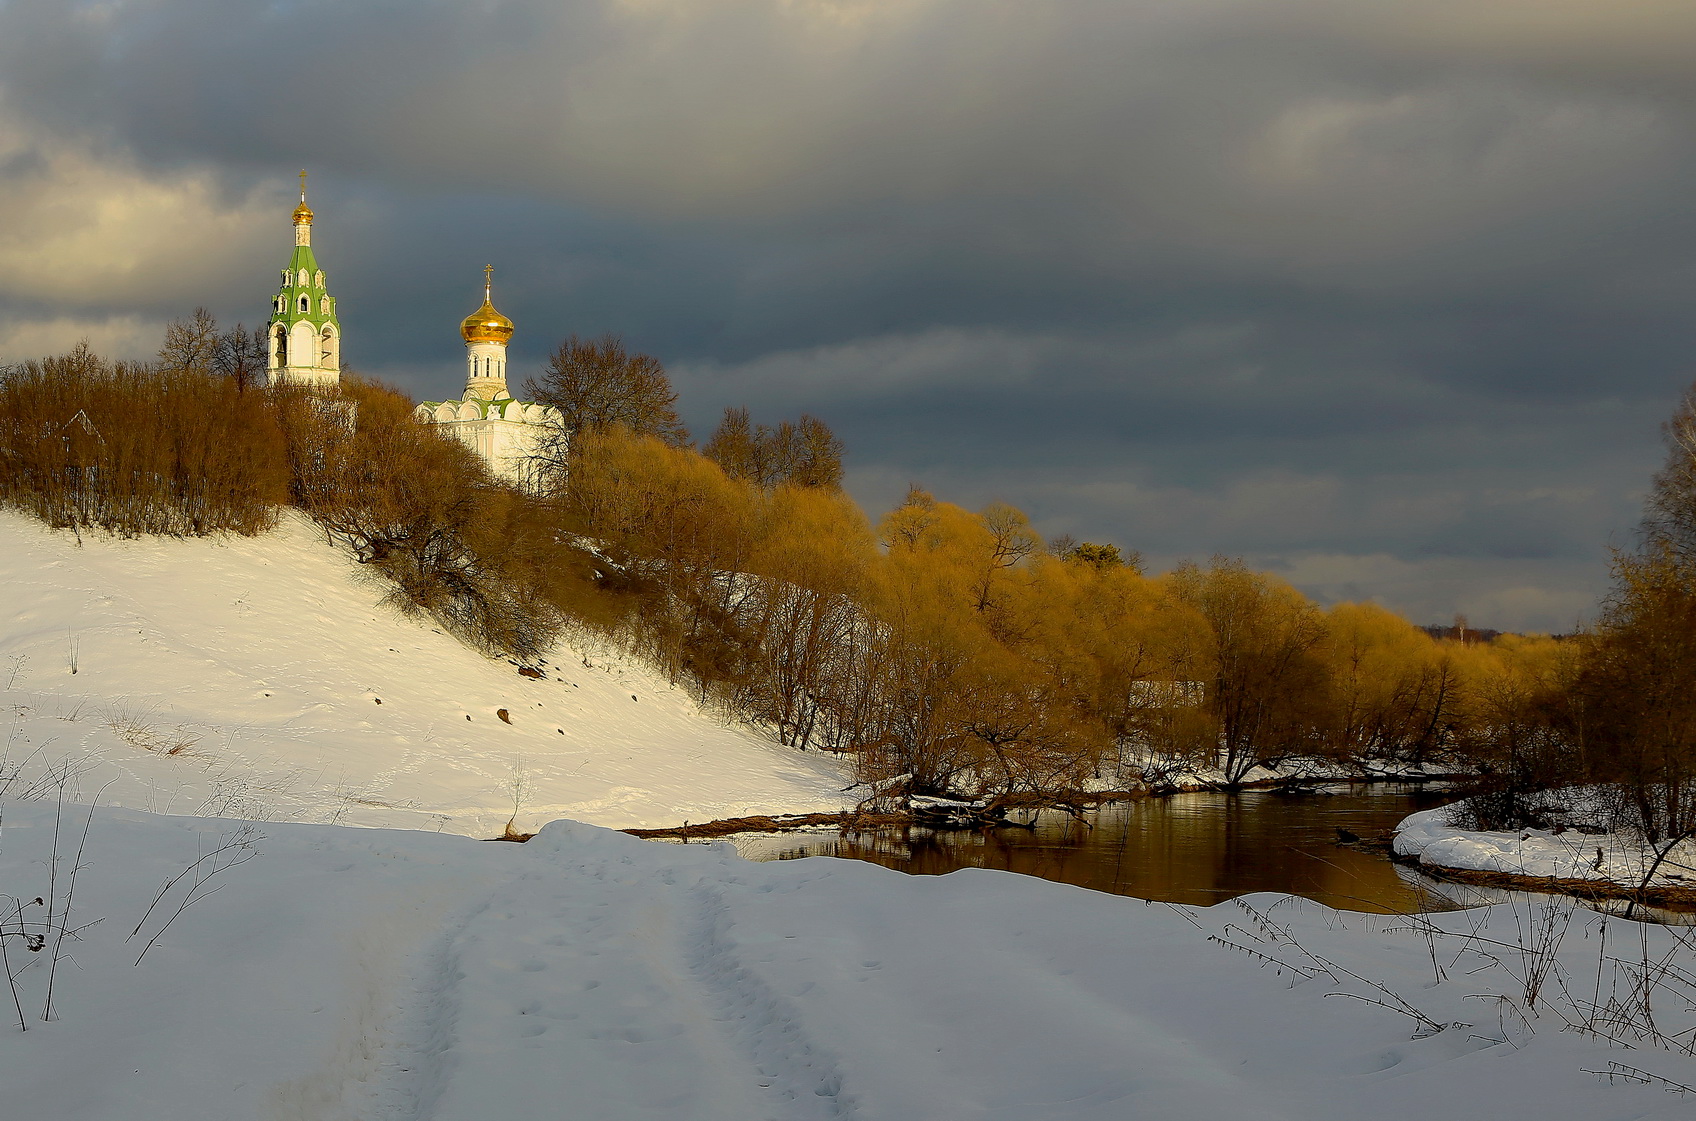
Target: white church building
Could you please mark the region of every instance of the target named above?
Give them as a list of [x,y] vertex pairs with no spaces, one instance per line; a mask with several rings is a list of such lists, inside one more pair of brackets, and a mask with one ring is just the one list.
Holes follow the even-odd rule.
[[506,346],[515,329],[511,321],[492,305],[492,266],[486,266],[485,296],[481,306],[461,323],[461,334],[467,346],[467,377],[462,399],[421,403],[414,412],[419,419],[438,424],[479,454],[497,474],[527,488],[535,488],[538,482],[533,465],[540,441],[548,427],[557,429],[563,419],[558,411],[542,404],[517,400],[509,394],[506,377]]
[[[515,400],[507,389],[507,344],[515,330],[512,322],[492,305],[492,266],[486,266],[483,304],[460,324],[467,351],[467,376],[462,399],[421,403],[414,412],[417,419],[437,425],[481,456],[498,476],[527,488],[535,488],[537,479],[532,459],[545,432],[563,422],[559,411],[540,404]],[[267,326],[269,383],[320,387],[339,384],[341,364],[341,331],[334,298],[328,294],[325,277],[311,246],[312,211],[306,204],[306,172],[301,173],[301,199],[292,216],[296,242]]]

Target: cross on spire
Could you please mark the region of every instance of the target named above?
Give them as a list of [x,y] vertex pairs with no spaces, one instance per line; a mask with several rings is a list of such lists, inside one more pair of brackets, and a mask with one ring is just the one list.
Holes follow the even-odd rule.
[[492,290],[492,275],[493,267],[491,263],[485,266],[486,281],[485,292],[485,298],[486,302],[490,301]]
[[306,169],[302,169],[299,174],[300,182],[300,199],[303,204],[306,200],[306,193],[307,173]]

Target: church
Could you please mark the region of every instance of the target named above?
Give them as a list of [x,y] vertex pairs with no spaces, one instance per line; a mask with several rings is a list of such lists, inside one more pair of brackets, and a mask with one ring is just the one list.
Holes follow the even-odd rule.
[[[539,485],[533,459],[546,432],[563,422],[558,411],[542,404],[515,400],[508,390],[506,349],[515,325],[492,304],[492,266],[486,266],[483,304],[463,320],[459,329],[467,349],[467,375],[462,399],[424,402],[414,412],[421,421],[437,425],[477,453],[497,476],[530,490]],[[292,213],[296,241],[267,325],[268,383],[323,387],[339,384],[341,365],[341,328],[323,270],[319,267],[310,241],[314,213],[306,203],[306,173],[302,171],[300,202]]]

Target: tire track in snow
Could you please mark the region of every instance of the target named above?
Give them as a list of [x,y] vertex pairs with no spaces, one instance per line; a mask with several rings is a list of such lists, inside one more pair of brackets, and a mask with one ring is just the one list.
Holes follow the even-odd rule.
[[856,1116],[856,1099],[844,1090],[842,1075],[833,1057],[809,1039],[797,1009],[743,963],[731,930],[733,922],[721,888],[704,882],[692,889],[693,928],[684,931],[686,959],[707,1003],[726,1026],[735,1049],[755,1068],[761,1087],[776,1108],[772,1121],[827,1121]]
[[410,993],[399,1001],[392,1019],[394,1029],[384,1042],[372,1096],[371,1121],[429,1121],[451,1078],[459,1005],[458,983],[464,979],[460,955],[467,930],[492,907],[493,893],[463,911],[436,934],[408,977],[411,982]]
[[491,905],[488,898],[439,916],[444,920],[434,932],[419,934],[404,924],[418,922],[418,915],[406,912],[397,926],[397,912],[378,909],[347,942],[354,950],[343,964],[336,1015],[325,1039],[327,1050],[323,1063],[305,1074],[269,1087],[264,1115],[266,1121],[428,1121],[447,1082],[459,1001],[456,986],[461,977],[458,946],[469,925]]

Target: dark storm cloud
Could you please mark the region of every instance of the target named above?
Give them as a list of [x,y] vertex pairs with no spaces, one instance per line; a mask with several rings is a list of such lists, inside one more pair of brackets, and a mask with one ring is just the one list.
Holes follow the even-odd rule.
[[[616,331],[668,360],[698,429],[732,403],[763,416],[823,414],[849,439],[857,494],[883,506],[915,479],[968,504],[1001,497],[1026,505],[1045,528],[1141,547],[1155,558],[1240,552],[1325,596],[1374,596],[1426,618],[1466,609],[1481,624],[1567,627],[1605,582],[1604,546],[1627,539],[1638,495],[1657,459],[1655,424],[1691,375],[1696,236],[1690,216],[1696,15],[1646,0],[1414,0],[1375,6],[1348,0],[718,0],[231,3],[227,0],[12,0],[0,6],[0,200],[25,217],[0,237],[0,276],[52,258],[54,285],[0,284],[0,344],[45,337],[52,323],[128,322],[204,302],[229,319],[265,306],[289,174],[304,163],[318,173],[319,241],[349,323],[348,356],[429,396],[449,392],[458,373],[454,325],[474,299],[479,266],[494,259],[503,307],[520,323],[513,368],[532,367],[562,334]],[[110,207],[144,196],[225,232],[168,238]],[[50,232],[83,210],[108,216],[90,230]],[[103,268],[99,244],[126,247]]]

